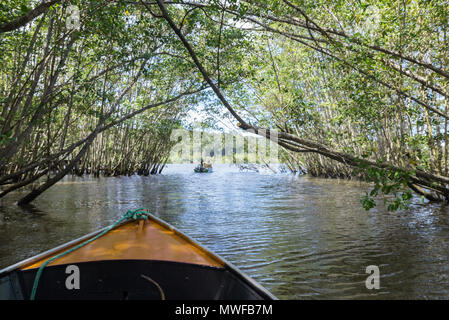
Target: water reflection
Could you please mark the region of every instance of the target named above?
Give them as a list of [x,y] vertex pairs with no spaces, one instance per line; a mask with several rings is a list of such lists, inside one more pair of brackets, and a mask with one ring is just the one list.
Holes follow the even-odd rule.
[[[39,198],[33,207],[22,209],[12,203],[20,197],[19,193],[0,203],[0,267],[6,266],[114,222],[127,210],[145,207],[230,261],[261,283],[280,298],[289,299],[390,298],[394,299],[449,298],[449,271],[447,243],[449,232],[448,209],[442,205],[424,206],[418,202],[408,211],[389,213],[381,201],[375,209],[367,214],[358,201],[367,189],[366,185],[354,182],[240,172],[226,166],[218,167],[213,174],[193,174],[193,166],[171,166],[163,175],[146,177],[117,177],[94,179],[87,177],[68,177]],[[364,268],[369,265],[379,265],[381,274],[381,290],[367,290],[364,285],[367,275]]]

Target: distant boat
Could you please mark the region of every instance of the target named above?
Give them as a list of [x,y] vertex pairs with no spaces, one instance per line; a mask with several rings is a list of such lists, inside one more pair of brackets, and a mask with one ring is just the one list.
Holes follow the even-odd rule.
[[[148,220],[130,220],[102,229],[31,258],[0,271],[0,300],[28,300],[35,292],[35,299],[66,300],[122,300],[143,299],[182,300],[193,299],[238,300],[242,299],[257,300],[271,300],[276,298],[260,285],[229,263],[201,246],[173,227],[148,213]],[[32,290],[40,265],[53,258],[42,270],[36,290]],[[77,287],[73,288],[75,282],[74,273],[78,272]]]
[[199,165],[198,166],[194,168],[194,172],[199,173],[209,173],[213,172],[213,169],[211,164],[204,163],[203,166]]

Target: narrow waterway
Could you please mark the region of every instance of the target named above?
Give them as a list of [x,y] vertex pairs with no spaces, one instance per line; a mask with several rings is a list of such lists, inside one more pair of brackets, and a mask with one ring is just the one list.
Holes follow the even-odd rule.
[[[407,211],[389,213],[382,202],[373,210],[366,212],[360,204],[360,197],[370,188],[363,183],[292,176],[287,174],[264,174],[249,172],[239,172],[237,168],[223,165],[210,174],[195,174],[190,165],[176,166],[168,166],[162,175],[145,177],[113,177],[96,179],[88,177],[67,177],[35,201],[34,206],[23,210],[12,203],[23,194],[17,193],[0,202],[0,268],[4,267],[112,223],[128,210],[144,207],[234,264],[255,279],[281,299],[402,299],[449,298],[449,209],[440,205],[423,205],[419,200]],[[369,290],[365,288],[366,268],[370,265],[378,265],[380,270],[380,290]]]

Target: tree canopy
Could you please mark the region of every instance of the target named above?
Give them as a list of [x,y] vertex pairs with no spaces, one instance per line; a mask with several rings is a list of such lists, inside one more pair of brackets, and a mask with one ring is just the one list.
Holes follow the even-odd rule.
[[[7,0],[0,5],[0,107],[0,181],[4,186],[1,196],[34,183],[31,192],[20,201],[28,203],[68,173],[146,174],[160,172],[173,145],[168,138],[172,129],[180,126],[188,110],[201,103],[211,104],[218,110],[224,106],[230,119],[234,119],[241,130],[250,130],[270,138],[270,132],[278,130],[279,144],[285,149],[284,159],[294,171],[300,163],[312,175],[332,177],[360,177],[374,183],[372,191],[361,201],[367,210],[375,205],[373,198],[381,193],[394,195],[389,205],[391,210],[405,207],[415,192],[431,201],[448,201],[448,64],[448,28],[449,8],[446,2],[432,0],[374,1],[239,0],[169,1],[27,1]],[[76,6],[79,12],[79,29],[73,29],[67,24],[69,6]]]

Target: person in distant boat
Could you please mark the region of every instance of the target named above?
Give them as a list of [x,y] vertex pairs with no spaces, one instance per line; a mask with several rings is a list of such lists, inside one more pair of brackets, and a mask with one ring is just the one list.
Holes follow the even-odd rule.
[[200,170],[203,171],[204,167],[204,162],[202,158],[201,157]]

